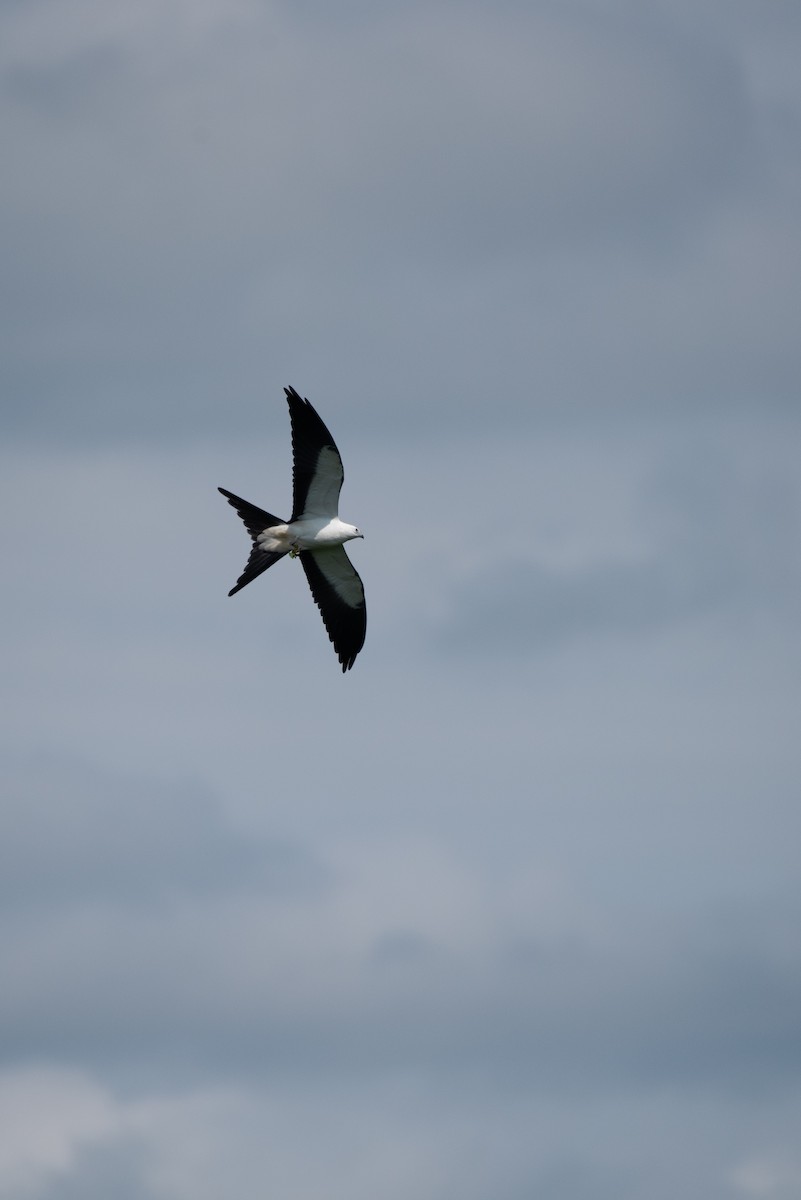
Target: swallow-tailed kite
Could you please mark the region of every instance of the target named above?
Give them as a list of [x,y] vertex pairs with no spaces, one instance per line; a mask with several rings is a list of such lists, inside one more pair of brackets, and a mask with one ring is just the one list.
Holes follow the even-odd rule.
[[287,523],[222,488],[218,489],[240,515],[254,543],[246,567],[229,594],[233,595],[288,553],[291,558],[299,557],[315,600],[344,672],[351,668],[364,643],[366,630],[366,608],[362,581],[346,555],[343,542],[364,537],[356,526],[344,523],[338,518],[338,499],[344,476],[342,462],[332,436],[311,404],[290,387],[284,389],[289,406],[293,452],[293,515]]

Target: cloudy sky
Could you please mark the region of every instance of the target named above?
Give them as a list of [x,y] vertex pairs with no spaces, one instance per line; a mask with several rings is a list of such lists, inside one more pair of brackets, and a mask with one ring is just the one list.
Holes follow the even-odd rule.
[[[0,811],[0,1200],[212,1200],[232,1196],[311,1200],[797,1200],[801,1193],[801,910],[798,717],[801,700],[801,338],[801,12],[795,0],[425,0],[140,0],[7,0],[0,7],[3,162],[2,338],[3,796]],[[218,484],[285,515],[292,495],[286,383],[310,397],[334,432],[347,465],[342,515],[366,531],[351,553],[368,589],[368,639],[354,670],[343,678],[297,565],[288,561],[229,601],[249,545]]]

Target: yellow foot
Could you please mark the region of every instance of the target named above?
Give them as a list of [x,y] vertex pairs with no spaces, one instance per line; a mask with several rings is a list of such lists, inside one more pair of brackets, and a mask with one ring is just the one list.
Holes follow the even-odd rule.
[[296,558],[300,552],[300,548],[296,545],[290,549],[289,554],[290,558]]

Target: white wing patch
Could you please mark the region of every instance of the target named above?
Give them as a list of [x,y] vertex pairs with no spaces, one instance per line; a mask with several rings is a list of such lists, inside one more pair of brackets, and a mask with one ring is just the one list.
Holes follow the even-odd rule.
[[357,608],[364,604],[364,591],[362,583],[341,545],[335,549],[313,552],[315,560],[321,572],[340,600],[350,607]]
[[340,457],[335,448],[328,446],[322,448],[319,453],[313,477],[309,486],[304,513],[299,515],[337,516],[339,495],[343,480],[343,471]]

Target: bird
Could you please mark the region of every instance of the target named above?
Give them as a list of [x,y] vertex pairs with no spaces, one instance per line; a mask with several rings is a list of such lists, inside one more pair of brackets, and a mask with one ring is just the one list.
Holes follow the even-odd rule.
[[311,403],[290,386],[284,388],[289,409],[293,455],[293,513],[287,522],[221,487],[217,488],[243,520],[253,544],[244,570],[229,593],[231,597],[286,555],[299,559],[343,673],[352,668],[366,638],[366,607],[363,583],[344,550],[344,542],[364,537],[359,528],[338,519],[338,500],[344,477],[342,461],[334,439]]

